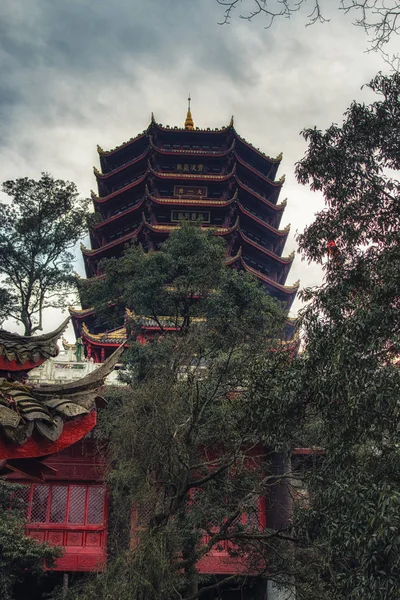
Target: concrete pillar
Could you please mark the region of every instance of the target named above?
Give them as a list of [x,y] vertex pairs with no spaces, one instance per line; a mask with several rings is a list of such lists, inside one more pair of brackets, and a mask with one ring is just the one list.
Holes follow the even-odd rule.
[[268,528],[280,530],[285,528],[291,519],[293,510],[290,477],[291,466],[289,457],[284,453],[272,453],[270,459],[270,467],[271,475],[277,478],[270,481],[267,499],[267,505],[266,509],[267,523]]
[[[279,530],[285,529],[291,520],[293,511],[290,475],[291,471],[291,464],[290,457],[285,453],[272,453],[270,460],[271,475],[276,476],[276,479],[271,481],[267,498],[267,508],[266,515],[268,528]],[[295,600],[295,591],[293,587],[289,586],[282,587],[276,585],[273,581],[268,581],[266,600]]]

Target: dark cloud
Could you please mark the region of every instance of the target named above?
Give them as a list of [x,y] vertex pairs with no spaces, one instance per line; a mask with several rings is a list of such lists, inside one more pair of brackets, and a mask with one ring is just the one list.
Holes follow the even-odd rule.
[[[300,129],[311,126],[326,127],[333,121],[340,122],[342,113],[354,98],[367,98],[367,93],[359,88],[384,66],[377,56],[364,54],[366,40],[361,30],[356,29],[339,12],[324,26],[304,27],[304,15],[278,22],[272,29],[265,30],[261,21],[250,23],[237,19],[228,27],[217,26],[222,10],[214,0],[0,0],[0,150],[1,180],[22,176],[36,176],[45,169],[58,177],[75,181],[85,196],[94,185],[91,167],[97,161],[96,142],[107,148],[120,143],[146,128],[152,110],[159,121],[173,125],[183,123],[188,92],[192,92],[194,121],[201,126],[220,126],[228,122],[233,112],[239,133],[272,156],[284,151],[281,173],[288,174],[282,196],[289,197],[285,218],[292,223],[292,232],[285,253],[295,248],[294,233],[312,221],[314,213],[322,207],[321,199],[296,183],[293,173],[295,163],[304,153],[305,145],[299,134]],[[304,285],[319,283],[320,271],[296,260],[288,284],[300,277]]]
[[[218,28],[215,17],[210,18],[203,2],[186,0],[144,0],[140,1],[124,0],[107,1],[103,0],[18,0],[3,0],[0,15],[0,64],[2,83],[0,106],[8,108],[12,97],[16,103],[22,98],[34,105],[43,107],[53,99],[54,89],[69,77],[84,78],[88,87],[111,86],[122,77],[129,76],[133,87],[136,83],[137,71],[141,68],[169,70],[171,80],[176,76],[177,65],[188,58],[202,77],[206,72],[219,72],[232,79],[250,82],[252,69],[246,55],[246,47],[227,29]],[[207,7],[213,7],[214,1],[210,0]],[[78,96],[75,105],[81,102]],[[208,31],[204,26],[208,22]]]

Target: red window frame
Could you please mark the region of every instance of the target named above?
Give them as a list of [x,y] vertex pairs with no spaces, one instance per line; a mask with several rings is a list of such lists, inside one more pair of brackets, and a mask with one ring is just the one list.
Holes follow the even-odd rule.
[[[29,495],[27,503],[27,529],[59,529],[61,526],[63,529],[84,530],[97,530],[105,528],[106,524],[106,509],[107,503],[105,486],[97,484],[55,482],[51,483],[44,482],[28,484],[24,483],[22,485],[29,487]],[[83,518],[83,522],[78,523],[70,521],[71,491],[75,488],[85,488],[85,494]],[[46,513],[45,520],[38,521],[32,519],[32,511],[34,508],[34,492],[37,487],[42,488],[48,488],[46,500]],[[51,514],[53,494],[55,488],[66,488],[67,494],[65,504],[62,508],[64,512],[64,520],[51,521]],[[90,498],[91,490],[101,490],[102,494],[100,501],[102,505],[101,514],[101,520],[89,524]]]

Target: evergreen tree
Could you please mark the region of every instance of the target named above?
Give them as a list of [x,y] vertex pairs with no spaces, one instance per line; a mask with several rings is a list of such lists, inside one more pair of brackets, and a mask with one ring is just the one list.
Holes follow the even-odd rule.
[[303,135],[309,144],[308,152],[297,168],[298,180],[323,193],[326,205],[299,239],[300,248],[306,257],[325,266],[324,285],[304,291],[304,297],[309,303],[304,313],[305,345],[306,350],[303,395],[310,415],[318,427],[319,443],[326,448],[326,461],[310,480],[311,506],[303,515],[303,525],[308,542],[319,548],[322,562],[320,573],[325,585],[324,597],[338,598],[395,600],[400,597],[400,453],[399,420],[400,374],[398,362],[400,353],[400,184],[398,177],[400,166],[400,74],[389,77],[378,75],[368,86],[380,97],[371,106],[354,102],[346,113],[342,126],[333,125],[324,132],[314,129],[306,130]]
[[[113,513],[121,516],[127,532],[133,505],[136,528],[130,541],[132,551],[119,547],[105,574],[78,592],[80,598],[107,598],[159,600],[200,597],[210,589],[221,590],[228,585],[243,583],[246,572],[265,580],[273,574],[283,573],[284,555],[290,555],[293,542],[288,521],[275,528],[260,518],[260,498],[270,494],[280,482],[280,476],[271,472],[271,458],[278,449],[287,450],[287,437],[281,429],[282,392],[296,402],[295,376],[290,374],[291,354],[282,340],[285,313],[254,279],[225,267],[225,249],[220,239],[190,223],[184,223],[158,251],[145,253],[141,248],[130,248],[122,259],[104,261],[104,278],[83,285],[98,314],[111,306],[130,309],[132,339],[126,356],[125,391],[117,393],[103,417],[103,430],[110,441],[111,470],[108,479],[113,499]],[[236,563],[235,574],[217,579],[200,573],[209,552],[220,552],[225,548]],[[133,342],[143,319],[151,317],[159,327],[159,334],[151,343],[143,344]],[[286,434],[295,424],[285,418]]]
[[26,178],[3,182],[2,190],[12,200],[0,203],[0,294],[1,301],[0,320],[10,318],[24,325],[24,334],[29,336],[43,327],[43,311],[49,307],[61,308],[65,306],[67,295],[73,288],[75,281],[72,275],[72,264],[74,257],[71,251],[86,230],[86,222],[87,200],[79,199],[76,187],[73,183],[56,180],[44,172],[38,181]]

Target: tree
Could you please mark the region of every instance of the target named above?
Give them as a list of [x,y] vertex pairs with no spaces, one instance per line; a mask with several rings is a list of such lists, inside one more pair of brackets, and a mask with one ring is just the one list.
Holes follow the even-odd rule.
[[[381,49],[390,39],[394,34],[398,34],[400,29],[400,4],[398,0],[337,0],[337,8],[345,13],[349,13],[355,17],[354,25],[362,28],[371,36],[370,43],[370,48],[374,50]],[[251,21],[260,16],[264,16],[266,20],[266,28],[271,27],[275,20],[282,17],[289,18],[307,5],[308,11],[306,25],[311,25],[318,22],[323,23],[330,19],[325,18],[325,9],[329,3],[322,0],[313,0],[309,3],[305,0],[246,0],[244,4],[246,8],[239,18]],[[234,10],[243,4],[243,0],[216,0],[219,4],[225,7],[222,24],[230,23]]]
[[400,376],[398,360],[400,353],[400,184],[398,177],[400,166],[399,140],[400,130],[400,75],[388,77],[379,74],[368,86],[380,97],[370,106],[354,102],[347,111],[342,126],[333,125],[324,132],[312,128],[302,133],[309,144],[306,156],[296,167],[299,181],[323,192],[326,205],[298,240],[305,257],[324,265],[325,277],[323,285],[303,292],[308,304],[303,317],[306,352],[303,393],[309,412],[318,423],[321,442],[326,447],[326,458],[322,470],[318,470],[310,480],[311,508],[303,514],[302,526],[308,541],[320,548],[322,557],[321,578],[325,585],[324,597],[362,599],[398,599],[400,586],[400,471],[399,418]]
[[36,331],[42,329],[44,310],[49,307],[61,307],[65,306],[66,295],[71,291],[74,280],[71,273],[73,257],[71,251],[77,241],[86,230],[86,213],[88,202],[79,198],[76,187],[73,183],[56,180],[44,172],[38,181],[26,178],[4,182],[2,189],[12,200],[0,203],[0,254],[1,298],[5,301],[0,312],[0,319],[11,318],[24,325],[26,335],[31,335]]
[[[225,248],[220,239],[189,223],[183,224],[158,251],[145,253],[141,248],[130,248],[122,259],[103,262],[105,277],[84,286],[97,312],[110,304],[130,309],[132,338],[126,358],[125,380],[130,386],[115,398],[103,419],[110,442],[111,469],[109,479],[115,514],[122,515],[126,532],[132,505],[136,507],[136,532],[131,540],[132,552],[120,548],[105,574],[77,592],[80,599],[107,598],[160,600],[200,597],[212,588],[221,590],[228,585],[243,585],[243,572],[266,579],[275,576],[286,582],[288,573],[284,555],[289,555],[293,542],[284,508],[280,523],[274,526],[259,519],[259,499],[285,485],[289,474],[272,470],[273,457],[280,450],[287,452],[287,440],[299,415],[295,409],[288,411],[289,419],[282,405],[282,393],[287,395],[287,407],[296,404],[295,383],[297,379],[291,372],[291,353],[281,340],[285,314],[273,299],[248,275],[225,268]],[[199,563],[210,551],[228,547],[238,570],[219,581],[201,574]],[[140,344],[134,342],[144,316],[151,317],[161,330],[152,343]]]
[[60,549],[52,547],[44,543],[39,543],[35,540],[26,536],[24,528],[25,524],[23,516],[24,506],[18,496],[21,486],[0,480],[0,593],[2,600],[10,600],[14,597],[13,592],[16,583],[21,582],[29,575],[40,575],[44,573],[44,561],[49,568],[54,564],[54,560],[60,555]]

